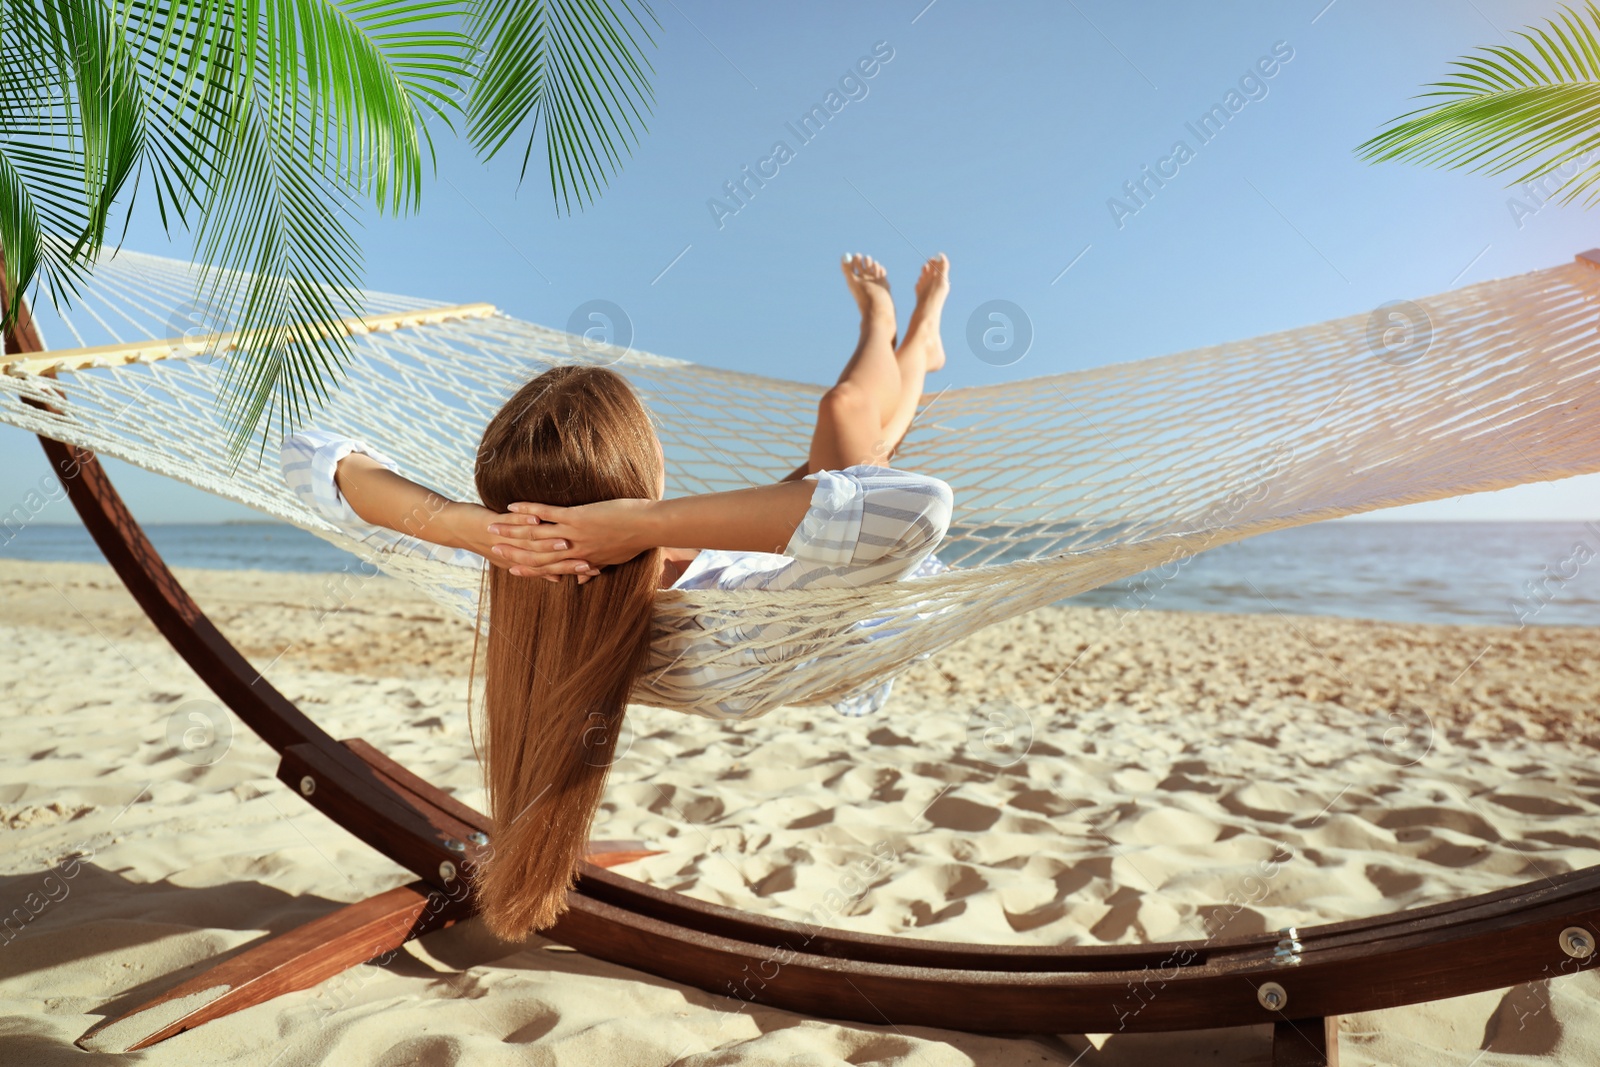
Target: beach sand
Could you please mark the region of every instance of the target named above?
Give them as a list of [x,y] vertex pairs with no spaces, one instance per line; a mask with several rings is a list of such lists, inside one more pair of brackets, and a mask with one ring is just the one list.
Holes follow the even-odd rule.
[[[642,839],[664,853],[617,869],[647,883],[756,912],[855,930],[944,940],[1083,945],[1240,934],[1381,913],[1477,893],[1600,862],[1598,630],[1429,626],[1300,617],[1049,609],[989,629],[909,671],[883,715],[854,721],[820,708],[783,709],[750,723],[725,725],[657,709],[634,708],[595,836]],[[183,759],[174,739],[212,699],[102,565],[0,562],[6,750],[0,757],[0,913],[13,914],[67,855],[82,852],[67,891],[0,940],[0,1065],[83,1062],[72,1042],[99,1019],[170,987],[212,958],[411,879],[278,783],[275,753],[242,727],[211,763]],[[537,938],[519,947],[493,941],[474,920],[420,939],[385,968],[365,967],[113,1061],[155,1065],[440,1064],[1265,1064],[1267,1027],[1191,1034],[994,1038],[928,1028],[840,1024],[744,1003],[595,961]],[[363,737],[472,805],[484,801],[464,715],[470,629],[388,578],[184,570],[180,575],[212,617],[273,683],[337,737]],[[1587,972],[1551,982],[1341,1019],[1343,1064],[1600,1064],[1600,979]],[[1271,860],[1273,877],[1246,882]]]

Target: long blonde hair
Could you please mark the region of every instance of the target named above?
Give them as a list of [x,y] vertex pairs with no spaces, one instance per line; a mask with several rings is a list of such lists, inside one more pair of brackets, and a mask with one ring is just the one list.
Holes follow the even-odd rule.
[[[627,700],[648,656],[651,614],[663,561],[657,548],[626,562],[606,567],[587,583],[513,576],[497,566],[487,569],[488,634],[484,646],[485,773],[492,826],[492,855],[472,873],[478,904],[489,929],[498,937],[516,941],[555,922],[566,909],[615,752]],[[476,485],[483,504],[498,513],[517,500],[572,507],[609,498],[658,498],[659,451],[647,410],[622,376],[605,368],[558,365],[525,384],[485,429],[476,467]]]

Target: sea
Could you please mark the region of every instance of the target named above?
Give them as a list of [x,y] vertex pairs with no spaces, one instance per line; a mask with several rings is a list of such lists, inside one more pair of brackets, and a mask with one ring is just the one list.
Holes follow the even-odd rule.
[[[1167,565],[1160,575],[1138,576],[1068,599],[1062,603],[1126,609],[1324,615],[1397,621],[1495,625],[1600,626],[1600,522],[1376,522],[1327,522],[1268,533]],[[349,567],[354,557],[288,524],[256,523],[146,525],[145,529],[166,560],[176,567],[334,573]],[[0,548],[0,558],[45,561],[102,562],[99,550],[82,527],[31,525],[16,531]]]

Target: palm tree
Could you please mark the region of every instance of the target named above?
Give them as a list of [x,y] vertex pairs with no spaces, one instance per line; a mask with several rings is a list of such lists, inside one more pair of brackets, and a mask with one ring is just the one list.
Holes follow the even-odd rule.
[[1590,0],[1580,14],[1566,6],[1542,28],[1530,27],[1518,33],[1526,47],[1494,46],[1455,61],[1446,80],[1430,83],[1421,98],[1438,98],[1435,103],[1392,120],[1390,128],[1356,147],[1357,155],[1369,161],[1404,160],[1493,174],[1514,173],[1507,185],[1560,178],[1552,194],[1567,203],[1583,194],[1585,208],[1600,200],[1600,156],[1594,152],[1600,145],[1600,9]]
[[263,422],[291,426],[334,387],[349,359],[349,340],[324,324],[359,312],[362,253],[347,224],[362,202],[396,214],[417,209],[433,150],[429,121],[465,119],[466,134],[484,160],[524,134],[523,176],[541,138],[556,209],[569,212],[598,196],[637,141],[653,99],[645,48],[653,15],[643,0],[0,0],[0,246],[3,256],[4,325],[10,326],[25,290],[40,284],[58,301],[70,301],[138,194],[153,198],[163,226],[191,232],[202,271],[197,301],[234,310],[234,328],[249,339],[225,365],[221,405],[237,459]]

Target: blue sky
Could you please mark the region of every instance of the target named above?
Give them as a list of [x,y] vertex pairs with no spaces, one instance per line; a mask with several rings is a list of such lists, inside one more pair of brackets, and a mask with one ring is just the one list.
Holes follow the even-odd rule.
[[[649,132],[599,203],[570,218],[555,212],[538,156],[519,189],[520,150],[484,167],[464,144],[441,132],[438,177],[414,217],[364,219],[368,287],[453,301],[489,301],[520,317],[562,328],[586,300],[607,299],[627,311],[637,348],[699,362],[819,383],[831,381],[854,338],[854,311],[836,270],[842,252],[872,252],[906,292],[924,255],[943,250],[953,259],[953,290],[945,321],[949,383],[970,386],[1153,356],[1370,310],[1382,303],[1556,264],[1600,242],[1600,215],[1551,203],[1519,221],[1499,178],[1356,160],[1351,149],[1400,112],[1454,58],[1555,13],[1555,4],[1499,0],[1112,3],[1108,0],[995,4],[965,1],[727,5],[704,0],[659,0],[654,109]],[[1600,475],[1390,511],[1408,518],[1592,518],[1600,516]],[[1248,104],[1136,213],[1116,219],[1107,202],[1190,134],[1186,128],[1269,56],[1273,76],[1248,83]],[[1024,309],[1036,333],[1026,359],[998,368],[967,352],[962,327],[980,302],[1007,299]],[[154,476],[118,469],[118,483],[143,521],[205,521],[251,514]],[[28,435],[0,429],[0,501],[19,500],[47,469]],[[806,144],[787,128],[851,74],[842,108]],[[139,214],[125,246],[187,258],[187,237],[166,238],[149,211]],[[746,167],[773,175],[735,211],[723,187]],[[69,504],[58,502],[39,520],[75,522]],[[783,139],[793,157],[763,164]],[[856,65],[877,53],[870,79]]]

